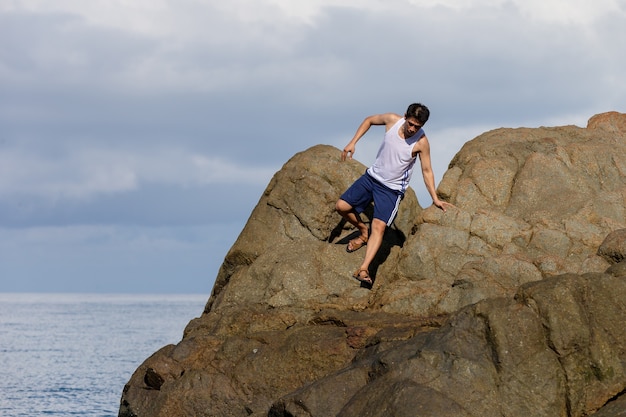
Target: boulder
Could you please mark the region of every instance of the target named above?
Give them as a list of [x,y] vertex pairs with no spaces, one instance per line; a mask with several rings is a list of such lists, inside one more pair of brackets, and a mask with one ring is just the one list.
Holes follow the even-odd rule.
[[[369,289],[351,277],[365,252],[346,253],[345,246],[357,233],[333,211],[337,198],[366,168],[357,161],[339,161],[340,150],[322,144],[295,155],[275,174],[224,261],[202,316],[188,323],[180,343],[164,347],[145,361],[135,372],[122,393],[119,417],[236,416],[381,416],[385,415],[458,416],[584,416],[596,411],[626,388],[625,364],[626,336],[621,325],[626,314],[626,250],[626,145],[626,114],[608,113],[592,117],[586,129],[573,126],[531,129],[496,129],[468,142],[453,159],[437,192],[457,207],[444,212],[432,206],[422,209],[411,189],[407,192],[394,225],[387,230],[382,247],[370,271],[375,280]],[[601,410],[608,417],[618,416],[607,407]],[[363,214],[369,222],[371,210]]]
[[624,255],[626,252],[626,229],[620,229],[609,234],[603,241],[598,250],[597,254],[611,264],[618,264],[624,260]]
[[[404,313],[431,314],[445,314],[485,298],[511,296],[519,285],[567,273],[603,272],[613,261],[597,251],[607,234],[622,228],[626,225],[626,115],[614,112],[593,116],[585,129],[574,126],[508,129],[498,129],[484,134],[465,144],[453,159],[438,188],[439,195],[457,206],[457,210],[444,213],[432,206],[422,211],[397,258],[388,260],[389,274],[402,280],[404,288],[376,292],[386,311]],[[413,303],[420,291],[428,293],[428,302]]]
[[621,323],[626,317],[626,278],[592,273],[583,275],[569,274],[523,285],[514,298],[494,298],[471,305],[454,314],[445,325],[434,331],[422,333],[389,347],[375,345],[363,357],[337,372],[287,395],[274,404],[269,414],[274,417],[336,416],[347,417],[372,416],[538,416],[587,416],[626,389],[626,369],[623,361],[626,348],[626,327]]

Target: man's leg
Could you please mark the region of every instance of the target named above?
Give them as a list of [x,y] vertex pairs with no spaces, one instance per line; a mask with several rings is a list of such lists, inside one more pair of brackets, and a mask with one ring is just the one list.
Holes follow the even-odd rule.
[[364,242],[368,242],[369,232],[368,227],[362,220],[360,216],[356,213],[351,205],[345,201],[341,199],[339,199],[336,204],[336,210],[343,218],[354,226],[360,231],[360,235]]
[[[360,267],[355,274],[355,278],[367,283],[372,283],[369,273],[370,266],[382,244],[384,233],[388,224],[390,224],[395,216],[403,197],[396,192],[381,185],[374,189],[374,217],[371,223],[371,231],[365,257]],[[387,222],[381,219],[389,219]]]
[[366,252],[365,257],[358,271],[359,277],[364,278],[365,276],[369,276],[369,266],[374,259],[378,251],[382,244],[383,236],[387,226],[385,222],[379,219],[373,218],[371,226],[371,234],[369,237],[368,244],[366,248]]

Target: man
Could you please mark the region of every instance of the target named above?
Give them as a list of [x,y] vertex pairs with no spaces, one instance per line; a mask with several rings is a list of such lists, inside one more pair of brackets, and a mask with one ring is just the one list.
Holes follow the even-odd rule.
[[[429,109],[421,103],[414,103],[409,106],[404,116],[392,113],[373,115],[364,119],[352,139],[343,150],[341,157],[342,161],[353,157],[356,144],[372,125],[385,125],[386,133],[374,163],[340,198],[336,204],[337,212],[360,231],[360,235],[349,242],[346,248],[348,252],[353,252],[366,245],[366,251],[363,262],[352,277],[371,286],[372,280],[369,274],[369,267],[381,245],[385,229],[392,224],[411,177],[415,161],[419,155],[423,178],[427,189],[435,205],[444,211],[453,205],[440,200],[437,195],[431,162],[429,142],[422,127],[429,118]],[[360,215],[373,200],[374,213],[371,225],[371,234],[367,226],[361,219]]]

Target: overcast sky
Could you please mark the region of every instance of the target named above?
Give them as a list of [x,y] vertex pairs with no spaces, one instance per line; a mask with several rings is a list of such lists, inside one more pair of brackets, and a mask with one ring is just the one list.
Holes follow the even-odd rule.
[[[365,116],[386,112],[403,113],[409,103],[419,101],[429,106],[432,116],[425,129],[431,142],[437,184],[461,145],[483,132],[499,127],[585,125],[592,115],[607,111],[626,111],[626,0],[0,0],[0,292],[210,293],[218,269],[273,174],[294,154],[321,143],[343,148]],[[358,143],[355,158],[370,165],[383,135],[383,128],[374,128]],[[418,170],[411,183],[424,207],[431,204]]]

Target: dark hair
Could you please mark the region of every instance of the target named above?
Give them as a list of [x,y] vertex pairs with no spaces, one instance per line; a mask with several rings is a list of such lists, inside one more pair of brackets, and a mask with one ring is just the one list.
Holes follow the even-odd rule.
[[405,117],[414,117],[423,125],[428,121],[430,113],[429,108],[424,105],[420,103],[412,103],[408,108],[406,112]]

